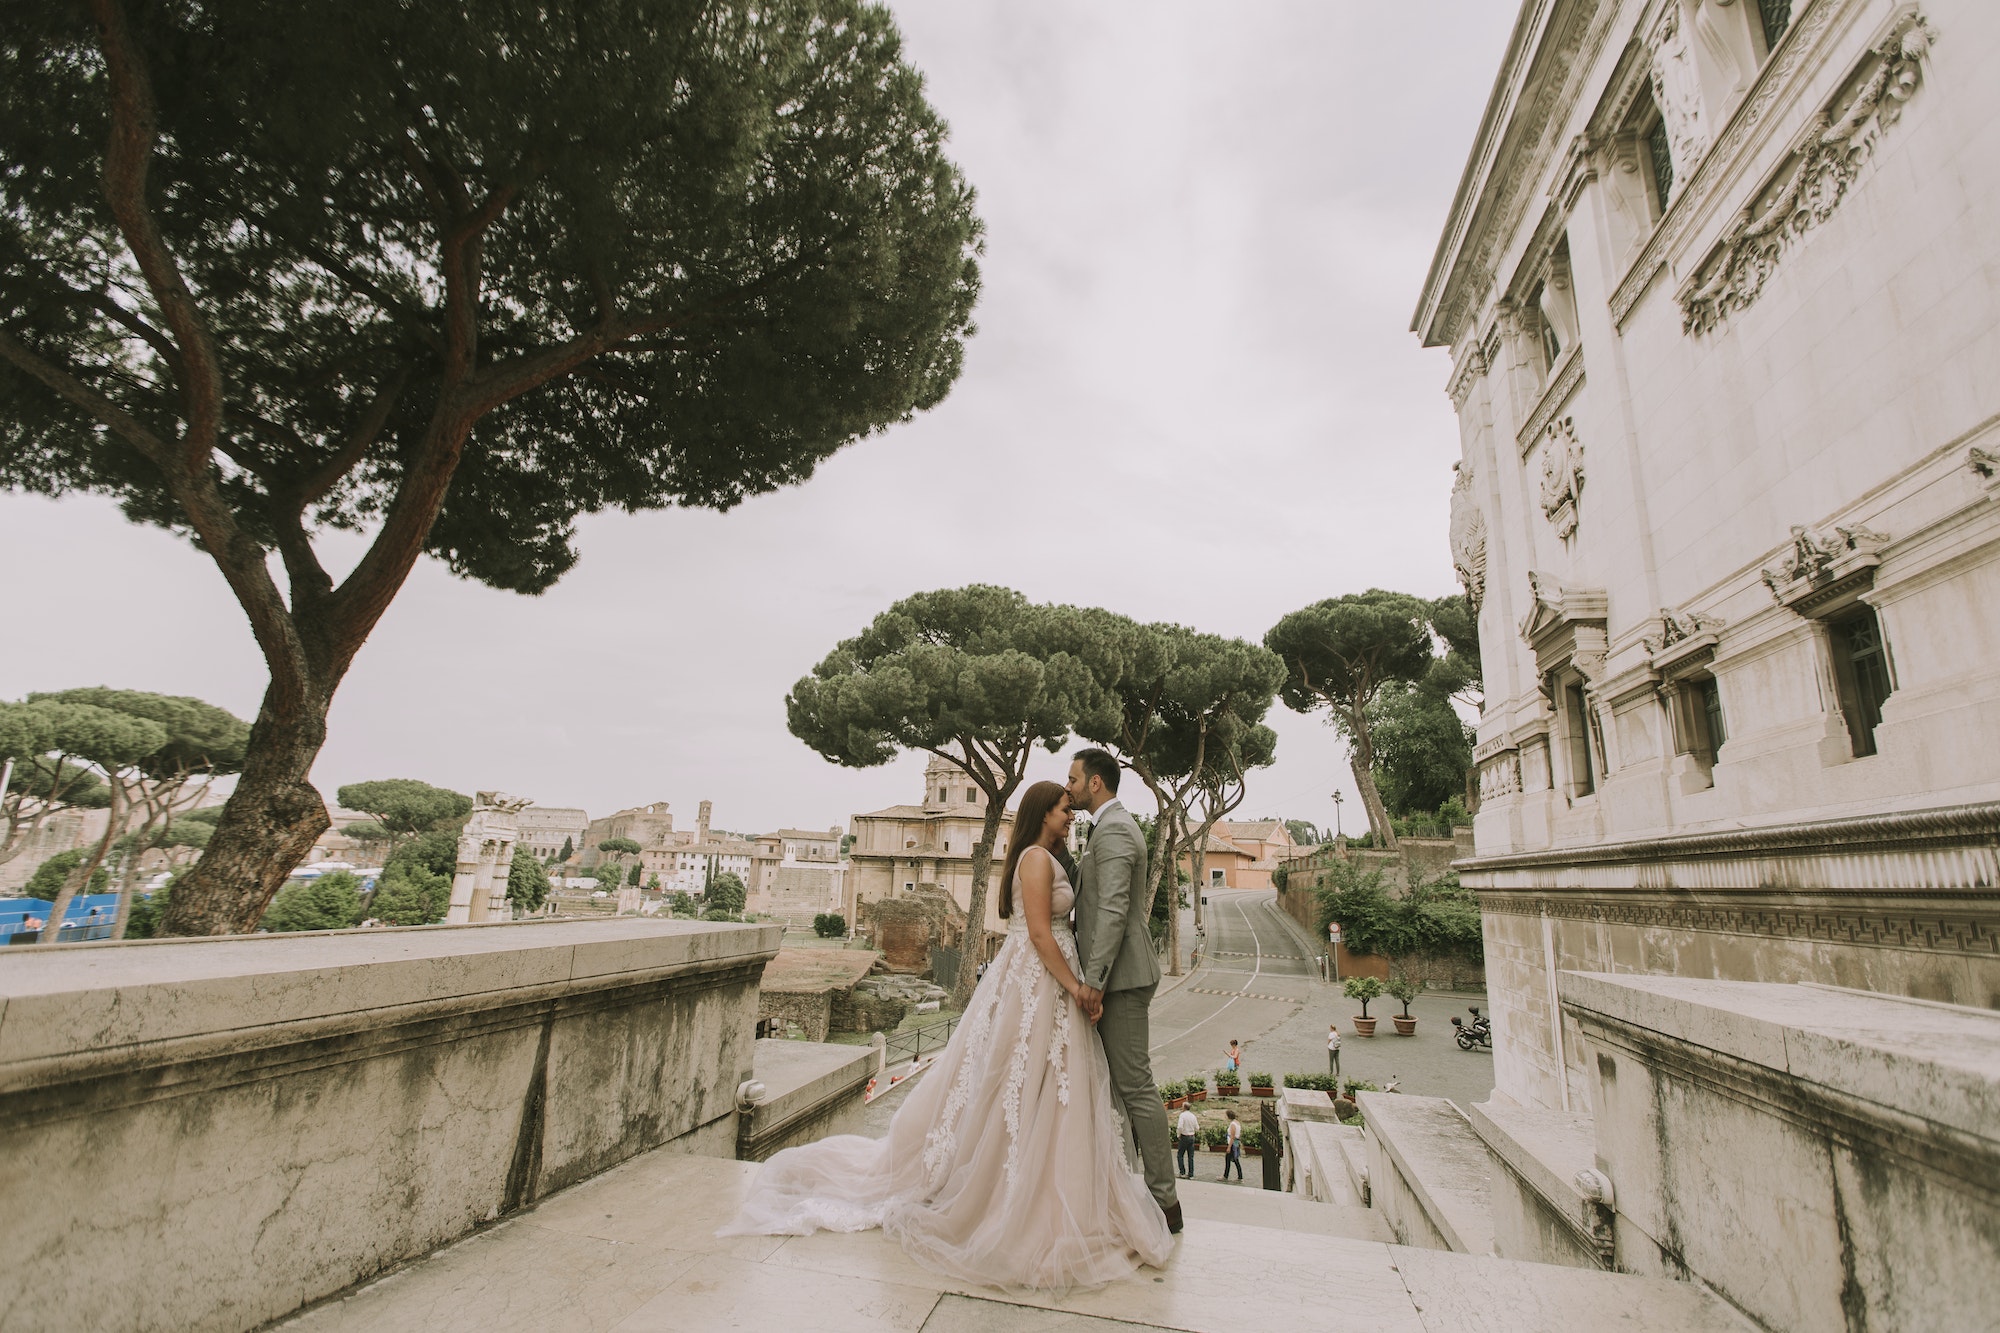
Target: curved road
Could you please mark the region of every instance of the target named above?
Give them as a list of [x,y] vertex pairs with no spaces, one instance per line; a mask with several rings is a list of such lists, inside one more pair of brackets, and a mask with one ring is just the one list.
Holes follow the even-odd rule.
[[1274,890],[1210,890],[1205,923],[1207,944],[1202,963],[1193,976],[1154,1002],[1151,1014],[1153,1066],[1158,1079],[1170,1080],[1217,1068],[1232,1037],[1247,1045],[1292,1017],[1306,1005],[1319,983],[1315,964],[1300,953],[1295,935],[1283,921]]

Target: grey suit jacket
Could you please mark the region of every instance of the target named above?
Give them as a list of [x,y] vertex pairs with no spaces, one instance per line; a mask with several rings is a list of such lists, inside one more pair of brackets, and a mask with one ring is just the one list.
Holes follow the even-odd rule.
[[1121,805],[1095,824],[1080,862],[1075,905],[1075,934],[1085,985],[1107,992],[1157,985],[1161,975],[1148,926],[1151,904],[1147,897],[1148,855],[1144,838],[1135,820]]

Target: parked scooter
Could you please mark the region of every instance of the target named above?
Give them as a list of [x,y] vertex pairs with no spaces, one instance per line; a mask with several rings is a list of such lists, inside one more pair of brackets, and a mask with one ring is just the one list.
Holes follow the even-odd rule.
[[1455,1038],[1460,1049],[1469,1051],[1480,1045],[1490,1050],[1492,1046],[1490,1025],[1475,1011],[1475,1021],[1469,1026],[1461,1019],[1455,1016],[1451,1020],[1455,1033]]

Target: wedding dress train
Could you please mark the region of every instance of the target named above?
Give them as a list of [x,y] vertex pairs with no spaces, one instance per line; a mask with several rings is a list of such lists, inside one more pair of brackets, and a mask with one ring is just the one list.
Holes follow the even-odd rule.
[[[923,1266],[953,1279],[975,1284],[1060,1291],[1101,1285],[1168,1258],[1172,1243],[1163,1214],[1127,1160],[1127,1130],[1116,1110],[1105,1057],[1087,1018],[1043,964],[1018,914],[938,1061],[907,1094],[884,1139],[839,1135],[773,1155],[740,1212],[719,1234],[807,1234],[816,1230],[856,1231],[879,1227]],[[1058,863],[1052,905],[1057,946],[1080,974],[1073,936],[1066,921],[1075,895]]]

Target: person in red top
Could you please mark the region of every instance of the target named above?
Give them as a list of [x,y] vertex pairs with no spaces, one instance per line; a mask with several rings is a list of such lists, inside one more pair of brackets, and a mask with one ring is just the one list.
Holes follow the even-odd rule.
[[1225,1054],[1226,1068],[1231,1072],[1240,1072],[1241,1048],[1238,1040],[1232,1039],[1229,1043]]

